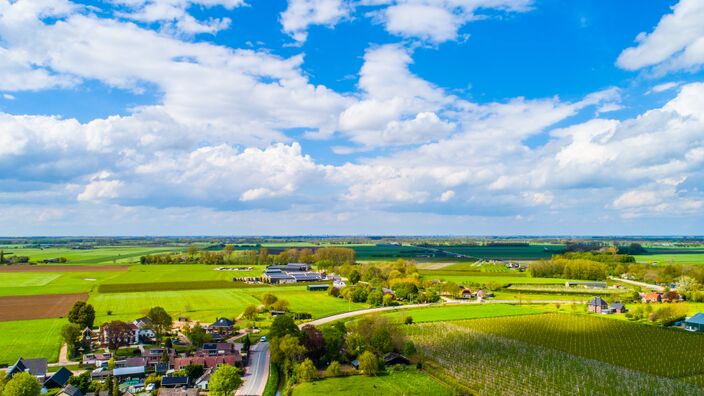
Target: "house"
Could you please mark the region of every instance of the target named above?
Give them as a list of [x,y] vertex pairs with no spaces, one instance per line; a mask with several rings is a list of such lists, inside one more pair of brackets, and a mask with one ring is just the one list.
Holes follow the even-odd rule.
[[386,288],[381,288],[382,292],[384,295],[388,294],[394,296],[395,298],[395,293],[392,289]]
[[651,303],[662,302],[662,294],[658,292],[651,292],[647,293],[644,293],[642,298],[644,303]]
[[12,377],[14,374],[22,372],[28,372],[34,376],[42,383],[45,381],[48,367],[48,362],[46,358],[41,358],[29,359],[19,358],[15,365],[8,367],[6,374],[7,377]]
[[107,378],[108,377],[112,376],[114,370],[110,370],[106,368],[99,368],[97,369],[92,371],[91,374],[91,380],[103,380]]
[[57,393],[56,396],[83,396],[83,393],[77,388],[72,385],[67,385],[67,386]]
[[146,370],[144,366],[139,367],[133,367],[115,368],[112,372],[114,377],[120,381],[124,381],[144,378]]
[[156,374],[158,375],[162,375],[167,373],[169,369],[170,365],[169,363],[162,362],[154,365],[154,369]]
[[174,370],[179,370],[190,364],[201,365],[206,369],[211,368],[215,368],[221,365],[225,364],[238,367],[242,365],[242,356],[239,354],[232,354],[234,355],[217,356],[195,357],[178,357],[174,359]]
[[173,388],[184,387],[188,387],[190,382],[188,376],[166,376],[162,378],[161,383],[161,387],[168,387]]
[[346,287],[346,283],[340,279],[337,279],[333,280],[333,288],[341,289],[345,287]]
[[460,298],[464,299],[468,299],[472,297],[472,292],[471,290],[467,288],[463,288],[460,293]]
[[224,317],[218,319],[208,327],[209,332],[214,332],[220,334],[229,334],[233,332],[234,325],[235,323],[231,320]]
[[[131,330],[129,334],[122,337],[122,342],[128,345],[133,345],[139,343],[139,330],[134,323],[127,323]],[[107,340],[111,337],[108,330],[109,328],[105,324],[99,329],[100,339],[100,343],[103,345],[107,345]]]
[[61,368],[44,381],[43,387],[47,389],[60,388],[64,387],[68,383],[69,379],[73,376],[73,373],[64,367]]
[[198,396],[199,392],[199,388],[160,388],[158,394],[160,396]]
[[136,327],[138,339],[143,342],[145,340],[153,339],[156,337],[156,333],[153,329],[153,324],[152,320],[148,317],[144,317],[136,319],[132,322]]
[[612,303],[609,308],[611,312],[616,313],[624,313],[628,311],[623,303]]
[[384,356],[384,362],[386,366],[394,365],[398,364],[402,364],[406,365],[410,363],[409,359],[402,355],[397,353],[389,353]]
[[699,312],[694,315],[690,317],[685,319],[684,324],[684,328],[689,331],[698,332],[704,331],[704,313]]
[[481,289],[477,291],[476,296],[478,301],[483,301],[483,300],[486,296],[486,292],[482,289]]
[[329,285],[327,284],[310,284],[312,285],[307,285],[307,290],[310,291],[325,291],[329,289]]
[[162,362],[163,354],[164,356],[165,351],[170,361],[176,356],[175,350],[170,348],[152,348],[150,349],[145,349],[142,354],[142,357],[146,358],[146,364],[150,365],[155,364]]
[[209,381],[210,377],[214,371],[214,370],[215,369],[212,368],[205,370],[203,374],[195,381],[194,385],[198,388],[203,390],[207,390],[208,388]]
[[112,358],[112,354],[108,352],[104,353],[92,354],[84,354],[82,361],[83,365],[94,365],[97,367],[103,366],[103,361],[106,366],[108,361]]
[[600,297],[595,297],[588,301],[588,312],[599,313],[605,312],[608,311],[608,303]]
[[238,353],[238,349],[237,351],[234,344],[225,342],[226,343],[204,343],[203,346],[196,351],[195,355],[203,357],[206,356],[216,356],[236,354]]
[[147,358],[143,357],[129,357],[124,360],[124,367],[143,367],[147,366],[148,362]]

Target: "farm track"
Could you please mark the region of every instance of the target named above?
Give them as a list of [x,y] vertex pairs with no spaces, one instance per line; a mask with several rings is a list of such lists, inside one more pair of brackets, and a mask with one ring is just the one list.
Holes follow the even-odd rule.
[[85,301],[88,299],[88,293],[79,293],[77,294],[45,295],[0,297],[0,322],[5,321],[27,320],[64,317],[67,314],[75,302],[80,300]]
[[9,265],[7,266],[0,267],[0,273],[32,272],[48,272],[52,273],[57,272],[110,272],[127,271],[129,267],[128,265]]

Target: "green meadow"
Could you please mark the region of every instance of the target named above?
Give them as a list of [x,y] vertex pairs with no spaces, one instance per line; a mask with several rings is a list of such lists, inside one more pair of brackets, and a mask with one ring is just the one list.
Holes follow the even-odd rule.
[[67,321],[64,319],[40,319],[38,320],[32,320],[5,322],[0,322],[0,364],[6,364],[11,365],[20,357],[30,358],[41,357],[45,357],[50,361],[57,361],[60,347],[60,329]]
[[443,321],[449,321],[469,319],[536,314],[544,312],[542,308],[538,306],[527,306],[504,304],[459,304],[454,305],[402,310],[384,314],[392,320],[400,323],[404,321],[406,317],[411,316],[415,323]]
[[381,395],[390,396],[423,395],[449,396],[453,394],[449,389],[428,375],[411,367],[391,369],[386,373],[373,377],[369,377],[358,375],[343,377],[332,378],[301,384],[295,387],[293,392],[293,396],[312,396],[347,395],[351,396],[364,395]]
[[4,250],[5,254],[30,257],[30,261],[37,262],[47,259],[63,257],[67,259],[67,264],[85,265],[104,264],[119,264],[138,263],[140,256],[152,254],[179,251],[185,249],[181,247],[137,247],[127,246],[105,247],[90,249],[75,249],[54,247],[39,249],[41,248],[27,248],[8,246],[0,246],[0,249]]

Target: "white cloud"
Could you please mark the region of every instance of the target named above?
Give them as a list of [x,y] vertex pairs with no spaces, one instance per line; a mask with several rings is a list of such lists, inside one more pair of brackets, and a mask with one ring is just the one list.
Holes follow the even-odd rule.
[[681,85],[681,83],[677,82],[665,82],[667,83],[663,83],[653,86],[647,93],[647,94],[664,92],[675,88]]
[[642,32],[636,38],[637,46],[626,49],[621,53],[617,61],[618,66],[630,70],[634,70],[657,65],[661,72],[672,70],[697,68],[704,63],[704,10],[704,2],[697,0],[681,0],[673,8],[673,12],[662,17],[659,23],[651,33]]
[[310,25],[317,25],[332,26],[342,19],[348,16],[349,12],[349,6],[342,0],[288,0],[288,5],[286,10],[281,13],[281,21],[284,32],[290,35],[297,41],[303,43],[307,38],[307,30]]
[[4,99],[7,100],[14,100],[16,99],[14,95],[6,93],[4,93],[3,96]]

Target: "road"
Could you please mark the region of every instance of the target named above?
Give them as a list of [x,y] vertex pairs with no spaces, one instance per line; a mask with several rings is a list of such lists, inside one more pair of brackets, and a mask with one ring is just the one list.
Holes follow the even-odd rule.
[[251,347],[250,352],[249,361],[245,371],[244,382],[242,386],[236,391],[235,395],[240,396],[259,396],[263,394],[267,383],[269,372],[270,361],[269,342],[260,342]]
[[646,283],[637,281],[630,280],[619,278],[614,277],[610,277],[610,279],[623,283],[625,283],[638,286],[649,289],[657,291],[663,291],[666,289],[662,286],[660,286]]

